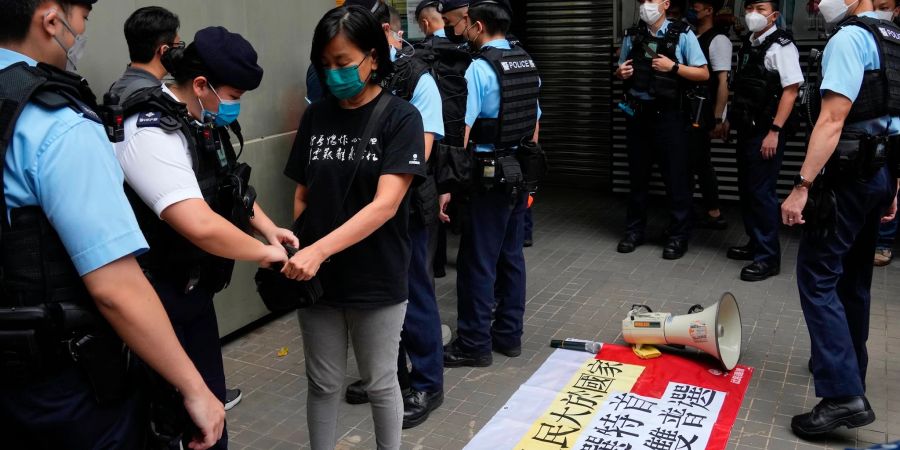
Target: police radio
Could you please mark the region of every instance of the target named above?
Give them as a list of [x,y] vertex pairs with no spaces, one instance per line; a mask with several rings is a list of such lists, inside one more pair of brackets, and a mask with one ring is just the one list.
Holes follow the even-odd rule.
[[119,96],[111,92],[104,94],[103,104],[98,108],[108,139],[113,143],[119,143],[124,141],[124,109],[119,103]]

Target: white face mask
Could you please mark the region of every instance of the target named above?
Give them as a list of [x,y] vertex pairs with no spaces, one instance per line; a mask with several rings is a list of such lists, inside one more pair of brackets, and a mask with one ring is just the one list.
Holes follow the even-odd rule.
[[876,16],[879,20],[892,21],[893,19],[893,11],[875,11]]
[[57,36],[53,36],[60,47],[66,52],[67,60],[66,70],[73,72],[77,70],[77,64],[84,54],[86,43],[86,37],[82,34],[76,34],[75,32],[65,19],[59,16],[59,19],[66,29],[74,36],[75,40],[71,47],[67,48]]
[[640,18],[648,25],[654,25],[662,16],[662,12],[660,11],[659,4],[653,3],[648,0],[644,2],[641,6],[640,11]]
[[762,14],[754,11],[745,15],[745,21],[747,25],[748,30],[755,33],[761,31],[767,27],[769,23],[768,20],[769,16],[765,16]]
[[819,10],[827,23],[835,23],[844,19],[848,13],[851,6],[858,4],[859,0],[854,1],[851,5],[847,5],[844,0],[822,0],[819,4]]

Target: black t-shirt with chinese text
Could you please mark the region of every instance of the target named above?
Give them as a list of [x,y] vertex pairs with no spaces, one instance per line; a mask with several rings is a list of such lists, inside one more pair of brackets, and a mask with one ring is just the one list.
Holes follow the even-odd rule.
[[[307,188],[306,208],[301,217],[300,236],[301,246],[310,245],[328,234],[374,200],[380,176],[388,174],[410,174],[423,178],[426,173],[422,119],[418,111],[410,104],[386,92],[358,109],[344,109],[331,97],[310,105],[303,117],[285,171],[287,176]],[[394,217],[364,240],[333,256],[322,265],[318,274],[325,293],[321,303],[334,306],[370,308],[400,303],[408,299],[407,275],[410,256],[410,246],[408,233],[409,203],[407,195]],[[355,167],[354,155],[359,139],[379,99],[384,95],[390,96],[390,101],[365,151],[345,204],[342,201]]]

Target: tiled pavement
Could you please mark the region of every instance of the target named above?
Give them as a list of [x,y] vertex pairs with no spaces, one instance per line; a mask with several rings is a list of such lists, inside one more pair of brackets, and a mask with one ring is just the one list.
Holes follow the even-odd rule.
[[[528,304],[522,357],[511,359],[494,354],[494,365],[486,369],[446,369],[445,404],[423,425],[403,432],[404,449],[461,449],[550,354],[550,338],[576,337],[621,343],[620,322],[632,303],[647,303],[657,311],[685,312],[694,303],[711,304],[725,291],[732,291],[740,302],[744,331],[744,350],[741,362],[757,369],[731,435],[729,448],[792,449],[839,448],[900,440],[900,326],[900,264],[874,270],[868,394],[879,420],[859,430],[843,430],[827,441],[801,442],[789,430],[790,416],[809,410],[817,402],[807,369],[808,335],[800,309],[794,273],[798,235],[785,230],[782,275],[758,284],[744,283],[737,278],[742,264],[724,258],[727,246],[742,243],[743,235],[736,209],[726,210],[731,227],[726,231],[697,230],[687,257],[675,262],[662,260],[659,236],[630,255],[620,255],[614,251],[623,223],[624,203],[621,198],[571,191],[554,191],[541,194],[535,207],[535,247],[525,250],[528,263]],[[232,449],[291,449],[308,447],[305,412],[306,382],[300,334],[295,316],[288,314],[226,345],[224,354],[229,385],[243,389],[244,401],[228,413]],[[375,449],[374,436],[368,406],[341,405],[338,449]],[[436,282],[443,323],[456,324],[454,271],[450,269],[447,277]],[[660,234],[666,218],[657,204],[649,231],[651,237]],[[357,374],[354,360],[348,362],[349,383]],[[288,356],[277,357],[276,350],[288,346]]]

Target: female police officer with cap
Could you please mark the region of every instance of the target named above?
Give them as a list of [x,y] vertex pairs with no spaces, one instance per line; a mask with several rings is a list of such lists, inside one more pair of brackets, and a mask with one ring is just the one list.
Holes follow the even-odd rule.
[[[164,63],[176,81],[173,85],[160,87],[163,93],[176,102],[174,108],[166,108],[164,102],[125,108],[135,112],[125,123],[125,141],[116,145],[116,155],[124,170],[132,204],[152,249],[139,261],[162,299],[180,340],[207,383],[220,400],[225,400],[225,382],[213,296],[229,282],[233,260],[257,261],[262,265],[287,261],[287,256],[281,244],[297,245],[297,240],[289,230],[277,228],[256,203],[252,204],[249,226],[271,244],[265,245],[239,228],[232,217],[225,218],[218,187],[229,180],[230,172],[237,164],[223,127],[233,124],[240,111],[240,96],[260,84],[264,71],[256,64],[257,54],[244,38],[221,27],[208,27],[197,32],[193,43],[183,50],[170,50]],[[216,448],[227,448],[226,433]],[[251,205],[230,205],[239,208]]]

